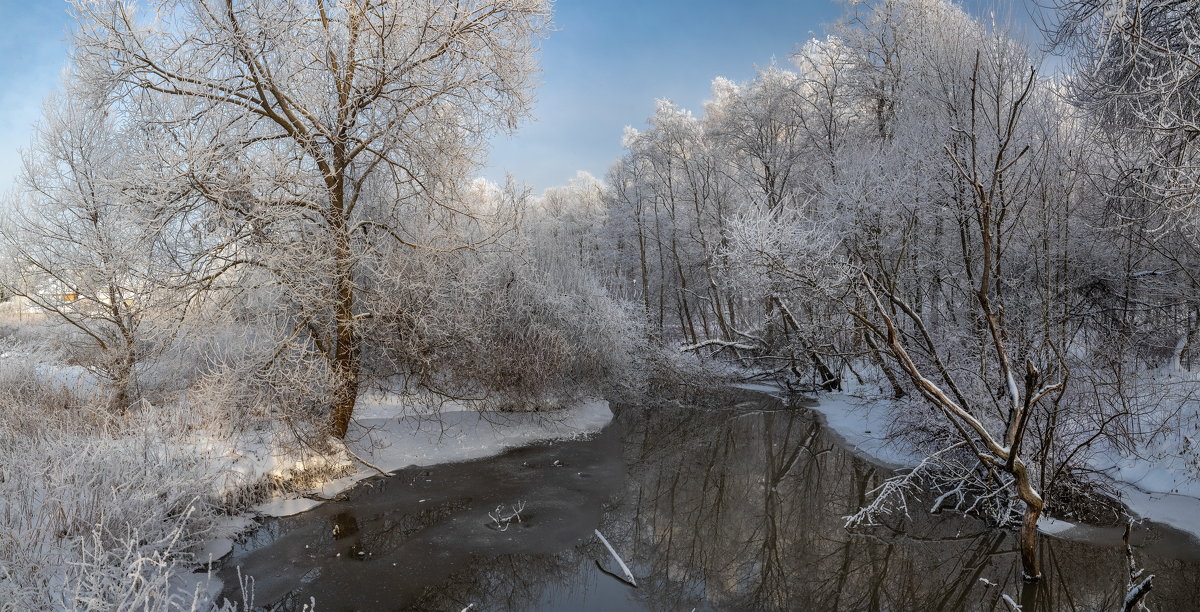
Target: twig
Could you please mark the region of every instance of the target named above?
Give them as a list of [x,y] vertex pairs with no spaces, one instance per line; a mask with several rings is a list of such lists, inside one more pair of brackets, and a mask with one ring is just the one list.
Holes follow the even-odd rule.
[[351,450],[348,445],[343,445],[346,452],[355,460],[367,467],[374,470],[384,477],[390,477],[390,474],[373,464],[363,459]]
[[1001,597],[1001,601],[1005,603],[1008,608],[1010,612],[1021,612],[1022,609],[1020,605],[1016,603],[1011,596],[1007,594],[1003,594]]

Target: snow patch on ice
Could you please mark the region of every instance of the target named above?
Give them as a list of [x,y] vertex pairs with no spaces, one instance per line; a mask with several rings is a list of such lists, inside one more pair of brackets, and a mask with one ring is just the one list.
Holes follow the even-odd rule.
[[1043,533],[1048,535],[1057,536],[1061,535],[1077,527],[1075,523],[1045,516],[1041,516],[1038,521],[1038,530]]
[[198,562],[207,563],[219,560],[232,552],[234,545],[234,541],[229,538],[216,538],[205,541],[195,552],[195,558]]
[[1135,449],[1104,448],[1087,459],[1089,467],[1107,476],[1116,487],[1129,510],[1140,517],[1172,526],[1200,540],[1200,460],[1194,439],[1200,430],[1200,405],[1192,399],[1199,383],[1193,374],[1165,368],[1155,374],[1153,385],[1159,388],[1176,390],[1156,398],[1155,412],[1159,415],[1175,413],[1176,417],[1170,428],[1154,436],[1150,441],[1139,443]]
[[[194,573],[190,572],[180,572],[173,575],[168,586],[177,602],[192,602],[191,609],[205,609],[198,604],[202,602],[215,602],[224,588],[224,582],[214,574],[207,572]],[[179,609],[187,609],[184,605]],[[214,605],[213,610],[217,609]]]
[[322,503],[317,500],[305,498],[275,498],[267,502],[254,506],[252,510],[262,515],[270,517],[285,517],[301,513],[316,507]]
[[771,395],[778,395],[784,391],[782,387],[778,385],[766,383],[736,383],[730,386],[735,388],[758,392],[765,393]]
[[1122,499],[1132,513],[1141,517],[1179,529],[1200,540],[1200,498],[1190,495],[1171,493],[1147,491],[1127,482],[1115,482]]
[[874,463],[894,469],[915,467],[926,455],[900,440],[889,438],[889,428],[894,419],[893,412],[896,408],[893,403],[885,400],[856,396],[843,393],[820,394],[816,404],[808,407],[822,416],[827,429],[836,437],[841,439],[846,447],[855,454]]
[[[436,413],[423,410],[424,405],[400,396],[384,396],[361,399],[346,438],[347,448],[361,459],[386,472],[390,472],[408,467],[467,461],[495,455],[507,450],[544,440],[576,437],[597,433],[611,422],[613,415],[606,400],[589,398],[570,408],[553,412],[507,413],[481,412],[463,404],[444,403]],[[349,489],[362,480],[378,474],[374,468],[357,463],[353,474],[325,483],[311,492],[314,496],[329,499]],[[275,499],[255,507],[255,511],[268,516],[286,516],[306,511],[323,503],[315,499]]]

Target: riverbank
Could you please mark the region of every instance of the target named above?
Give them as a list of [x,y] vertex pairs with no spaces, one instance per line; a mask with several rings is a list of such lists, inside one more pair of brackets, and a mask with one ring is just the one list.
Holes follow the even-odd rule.
[[[1134,518],[1154,521],[1180,530],[1200,542],[1200,482],[1177,454],[1161,453],[1151,458],[1108,452],[1094,454],[1089,459],[1087,467],[1099,475],[1120,494],[1120,500]],[[820,394],[808,407],[820,415],[832,434],[839,438],[851,452],[879,465],[895,469],[914,468],[932,449],[919,449],[904,439],[891,436],[898,410],[912,410],[916,408],[883,398],[840,393]],[[1092,534],[1093,530],[1065,521],[1046,517],[1038,524],[1041,530],[1049,535],[1064,536],[1071,532]],[[1163,454],[1176,460],[1162,461]]]
[[162,396],[158,402],[142,401],[123,411],[109,411],[100,390],[84,370],[39,347],[17,344],[0,353],[0,490],[0,612],[88,608],[92,603],[116,609],[174,610],[209,609],[223,585],[202,570],[231,551],[237,538],[257,525],[254,517],[308,509],[377,473],[353,457],[389,471],[400,467],[476,459],[540,439],[584,436],[602,429],[612,418],[604,400],[584,400],[562,411],[488,414],[423,398],[393,396],[365,397],[345,446],[349,451],[312,449],[300,444],[285,422],[263,415],[240,413],[233,404],[195,395]]
[[439,403],[437,410],[428,409],[430,402],[420,399],[384,396],[363,398],[345,441],[355,465],[349,474],[292,494],[277,496],[252,508],[259,515],[276,517],[287,516],[308,510],[343,493],[364,479],[403,468],[467,461],[498,454],[508,449],[543,440],[582,437],[598,432],[613,419],[607,400],[591,398],[554,412],[501,413],[481,412],[457,402]]
[[[1124,592],[1125,558],[1122,546],[1076,538],[1045,538],[1042,550],[1056,561],[1047,568],[1050,589],[1024,589],[1010,534],[973,517],[951,512],[931,515],[914,506],[910,515],[890,517],[879,530],[846,530],[843,517],[860,506],[863,496],[891,474],[851,452],[814,411],[793,409],[773,399],[716,385],[614,406],[614,423],[599,435],[581,440],[526,446],[481,460],[404,470],[392,478],[372,480],[305,514],[268,521],[223,564],[222,575],[232,577],[238,568],[257,578],[261,604],[296,609],[315,596],[319,607],[413,609],[632,612],[659,609],[860,610],[882,601],[894,609],[989,609],[1002,593],[1038,598],[1025,609],[1109,609]],[[1154,605],[1172,610],[1193,599],[1190,588],[1200,557],[1197,547],[1171,551],[1153,546],[1172,539],[1156,525],[1139,526],[1134,534],[1147,572],[1157,574]],[[621,572],[592,530],[598,528],[631,570],[638,589],[609,574]],[[499,505],[504,515],[518,509],[522,519],[506,526],[492,518]]]

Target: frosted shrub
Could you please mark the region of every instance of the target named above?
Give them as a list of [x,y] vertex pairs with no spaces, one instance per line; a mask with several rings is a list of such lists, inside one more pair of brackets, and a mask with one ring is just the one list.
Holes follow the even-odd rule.
[[210,535],[225,506],[219,495],[232,462],[222,449],[200,445],[211,425],[190,417],[177,406],[158,407],[142,402],[122,416],[107,410],[99,390],[77,380],[78,368],[65,366],[37,347],[11,345],[0,361],[0,610],[163,610],[188,609],[204,602],[191,592],[172,593],[175,576],[192,572],[194,548]]
[[488,314],[489,329],[478,340],[467,345],[471,351],[463,355],[456,372],[460,379],[473,380],[507,398],[514,404],[543,401],[558,396],[565,400],[576,394],[600,393],[606,385],[619,384],[632,378],[631,365],[636,362],[638,329],[630,312],[583,278],[568,289],[548,275],[538,278],[514,276],[511,283],[493,290],[483,308]]
[[425,252],[400,261],[388,261],[375,289],[387,305],[368,320],[373,349],[364,353],[365,368],[379,381],[403,380],[406,385],[424,388],[449,397],[480,400],[487,407],[520,410],[556,407],[586,394],[601,395],[613,386],[632,384],[638,377],[643,344],[641,327],[630,306],[609,296],[592,275],[576,263],[518,244],[486,251],[445,254]]
[[54,352],[45,344],[18,344],[0,346],[0,425],[13,432],[33,437],[49,423],[87,429],[106,428],[112,416],[93,403],[82,401],[81,394],[90,392],[93,387],[91,380],[81,369],[64,366],[56,360]]
[[168,433],[151,426],[116,435],[72,432],[65,428],[47,427],[34,439],[3,426],[0,430],[0,555],[4,561],[0,579],[0,601],[12,610],[77,608],[93,610],[175,609],[182,605],[182,595],[173,599],[167,586],[172,577],[194,561],[189,550],[206,538],[221,510],[213,495],[225,466],[222,460],[183,446]]

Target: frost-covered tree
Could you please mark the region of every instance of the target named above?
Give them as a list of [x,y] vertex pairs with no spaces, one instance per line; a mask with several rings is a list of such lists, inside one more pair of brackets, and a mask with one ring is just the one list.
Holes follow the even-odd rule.
[[[43,119],[25,158],[18,197],[11,204],[0,227],[7,259],[6,290],[31,302],[71,331],[64,337],[78,361],[99,375],[109,388],[112,408],[124,411],[137,393],[136,367],[162,345],[178,317],[173,311],[180,304],[179,293],[164,290],[164,281],[176,272],[171,261],[163,218],[156,214],[165,198],[172,197],[153,188],[154,176],[142,167],[146,132],[118,123],[102,101],[77,87],[47,100]],[[137,178],[144,187],[128,181]]]
[[253,273],[276,284],[281,304],[289,306],[292,331],[285,336],[323,356],[332,375],[328,432],[339,437],[346,433],[362,378],[363,321],[377,314],[362,290],[381,255],[404,257],[451,234],[431,231],[455,223],[463,178],[477,164],[483,140],[494,129],[509,129],[528,111],[537,39],[549,27],[550,5],[546,0],[403,1],[170,0],[136,3],[101,0],[74,1],[79,18],[75,56],[87,81],[102,85],[131,110],[131,120],[155,125],[174,152],[176,180],[200,200],[189,212],[192,226],[208,233],[193,269],[202,281]]
[[722,220],[732,204],[727,164],[698,117],[668,101],[660,101],[645,130],[627,130],[624,141],[628,151],[609,172],[610,214],[615,226],[626,226],[634,231],[625,244],[626,278],[637,279],[646,316],[657,331],[676,330],[695,342],[709,335],[732,334],[727,302],[717,286],[709,259],[723,239]]
[[1140,145],[1131,162],[1142,165],[1129,179],[1146,189],[1149,196],[1195,223],[1200,177],[1196,171],[1197,154],[1194,141],[1200,130],[1198,94],[1200,90],[1200,8],[1193,3],[1168,0],[1062,0],[1050,3],[1058,9],[1056,28],[1050,39],[1064,50],[1074,50],[1073,100],[1092,111],[1099,120]]
[[1200,158],[1194,143],[1199,132],[1197,94],[1200,90],[1200,13],[1194,3],[1153,0],[1064,0],[1052,3],[1059,11],[1049,41],[1070,56],[1074,70],[1068,81],[1070,99],[1098,126],[1102,165],[1097,167],[1108,226],[1114,243],[1125,245],[1111,266],[1093,278],[1097,295],[1104,298],[1106,307],[1119,314],[1109,325],[1121,331],[1120,344],[1148,363],[1169,358],[1179,363],[1191,350],[1200,313],[1195,268],[1200,259]]

